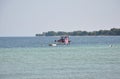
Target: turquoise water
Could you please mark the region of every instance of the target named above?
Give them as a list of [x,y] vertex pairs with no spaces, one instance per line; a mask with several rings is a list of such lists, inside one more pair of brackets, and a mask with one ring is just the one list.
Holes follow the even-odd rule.
[[105,47],[63,47],[55,47],[51,48],[16,48],[0,49],[0,79],[120,79],[120,48],[112,47],[113,48]]
[[[119,38],[107,39],[105,39],[105,41],[101,38],[102,41],[100,43],[97,39],[99,38],[93,39],[90,36],[90,40],[91,38],[92,40],[92,44],[89,40],[88,42],[85,41],[86,39],[87,41],[89,37],[87,37],[87,39],[81,37],[80,38],[85,40],[84,42],[79,41],[80,39],[76,40],[76,41],[74,44],[74,42],[69,46],[63,46],[51,47],[47,46],[47,42],[46,45],[46,46],[37,47],[40,46],[35,44],[37,43],[31,43],[36,45],[26,47],[27,45],[27,43],[25,47],[20,47],[21,44],[14,46],[14,45],[11,47],[4,47],[6,46],[0,48],[0,79],[120,79],[120,45]],[[110,41],[113,46],[111,47],[109,47],[108,43],[110,43]],[[80,43],[78,44],[76,44],[78,42]],[[103,37],[106,38],[107,38],[108,37]],[[79,37],[75,37],[78,38],[79,38]]]

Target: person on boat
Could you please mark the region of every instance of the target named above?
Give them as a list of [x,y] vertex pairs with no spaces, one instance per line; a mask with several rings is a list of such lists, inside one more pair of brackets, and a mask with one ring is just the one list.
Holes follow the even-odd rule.
[[64,37],[61,37],[60,41],[61,39],[61,43],[62,42],[66,41],[64,39]]
[[64,42],[66,44],[70,43],[69,42],[69,41],[68,37],[65,37]]

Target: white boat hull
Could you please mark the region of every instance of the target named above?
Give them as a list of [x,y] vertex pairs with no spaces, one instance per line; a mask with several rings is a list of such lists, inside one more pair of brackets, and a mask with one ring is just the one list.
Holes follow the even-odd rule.
[[49,46],[57,46],[57,44],[49,44]]

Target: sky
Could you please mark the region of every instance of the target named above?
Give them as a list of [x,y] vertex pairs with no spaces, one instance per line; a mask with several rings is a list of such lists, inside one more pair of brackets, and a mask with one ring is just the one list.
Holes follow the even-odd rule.
[[104,29],[108,30],[112,28],[120,28],[120,0],[0,0],[0,37],[5,36],[33,36],[37,33],[47,32],[48,31],[66,31],[66,32],[82,30],[83,31],[93,31],[103,29],[104,31]]

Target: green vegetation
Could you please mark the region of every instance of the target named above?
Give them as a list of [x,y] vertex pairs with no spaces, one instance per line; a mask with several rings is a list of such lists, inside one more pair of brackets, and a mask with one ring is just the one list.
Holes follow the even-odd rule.
[[90,32],[84,31],[79,31],[67,32],[61,31],[57,32],[53,31],[44,32],[41,34],[36,34],[36,36],[58,36],[63,35],[76,36],[97,36],[101,35],[102,37],[102,35],[107,36],[111,36],[115,35],[113,36],[117,35],[116,36],[120,35],[120,29],[116,28],[113,28],[109,30],[102,30]]

